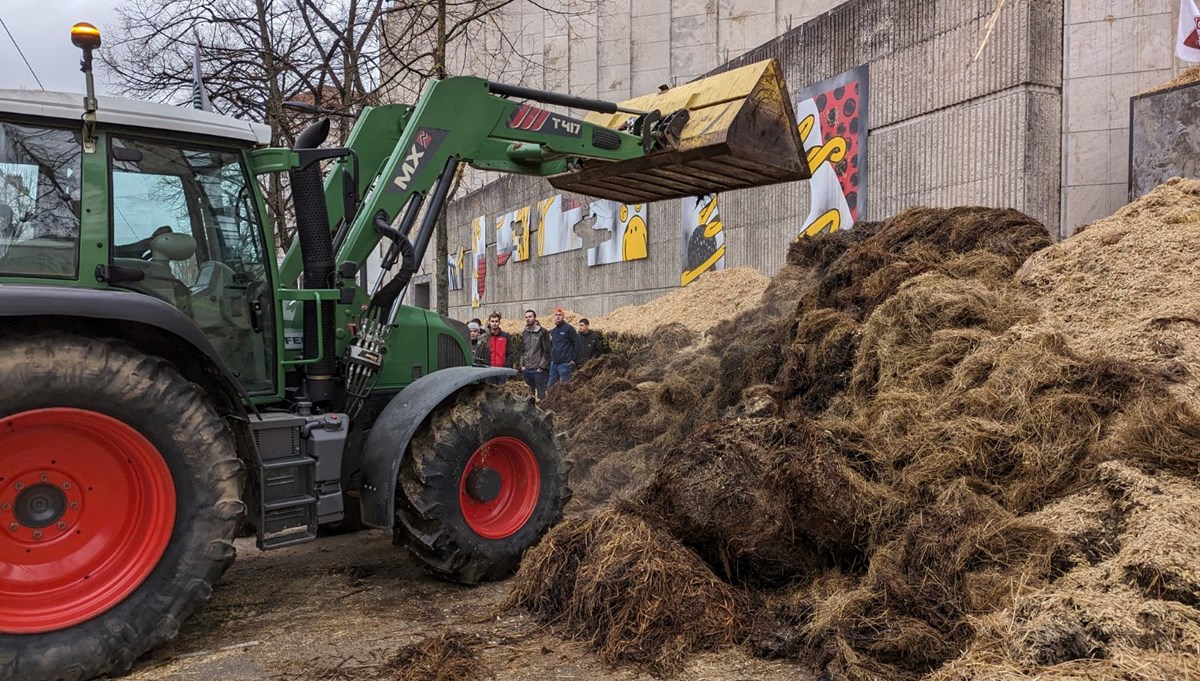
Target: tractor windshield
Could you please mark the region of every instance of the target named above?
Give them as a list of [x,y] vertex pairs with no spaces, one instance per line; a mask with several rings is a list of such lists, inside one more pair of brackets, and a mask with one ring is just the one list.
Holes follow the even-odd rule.
[[239,151],[180,146],[120,137],[111,139],[112,224],[113,264],[145,271],[143,279],[121,285],[163,299],[193,318],[250,394],[274,392],[275,371],[272,299],[262,231]]

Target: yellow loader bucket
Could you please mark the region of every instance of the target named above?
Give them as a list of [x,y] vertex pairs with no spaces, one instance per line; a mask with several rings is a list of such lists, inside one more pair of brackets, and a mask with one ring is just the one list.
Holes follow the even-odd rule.
[[[656,94],[646,95],[620,103],[621,108],[640,111],[658,110],[665,116],[685,108],[690,115],[675,147],[656,151],[639,158],[619,162],[585,161],[580,169],[548,178],[555,189],[630,203],[649,202],[811,178],[798,133],[793,107],[776,60],[771,59],[705,78]],[[626,113],[591,113],[584,120],[617,130],[635,115]]]

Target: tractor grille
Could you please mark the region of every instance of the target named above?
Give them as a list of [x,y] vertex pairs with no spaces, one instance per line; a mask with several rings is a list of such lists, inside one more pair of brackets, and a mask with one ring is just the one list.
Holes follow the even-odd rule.
[[460,345],[453,336],[443,333],[438,335],[437,340],[437,368],[442,369],[446,368],[466,365],[466,359]]

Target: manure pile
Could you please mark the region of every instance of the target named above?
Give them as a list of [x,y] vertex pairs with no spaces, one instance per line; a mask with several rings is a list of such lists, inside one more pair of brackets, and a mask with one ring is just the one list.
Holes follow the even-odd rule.
[[1200,679],[1200,417],[1191,405],[1200,365],[1200,305],[1193,305],[1200,226],[1200,181],[1173,181],[1073,238],[1053,246],[1043,226],[1016,211],[979,208],[915,209],[850,231],[796,242],[757,306],[715,327],[702,344],[683,326],[661,327],[648,336],[627,335],[548,398],[575,462],[571,517],[528,553],[509,598],[566,636],[588,641],[606,662],[632,664],[669,676],[691,652],[734,643],[765,657],[793,659],[828,679]]
[[694,333],[703,333],[721,321],[733,318],[745,310],[756,306],[770,280],[753,268],[733,268],[706,273],[688,286],[674,290],[645,304],[620,307],[592,321],[595,327],[607,333],[649,334],[659,325],[678,323]]

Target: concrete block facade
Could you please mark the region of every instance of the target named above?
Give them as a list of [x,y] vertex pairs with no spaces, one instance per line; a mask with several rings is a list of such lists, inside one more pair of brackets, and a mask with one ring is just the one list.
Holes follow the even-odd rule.
[[1064,236],[1094,220],[1110,214],[1128,201],[1130,97],[1169,81],[1188,65],[1177,60],[1173,51],[1179,4],[1178,0],[1065,0],[1063,25],[1064,41],[1063,104],[1062,124],[1063,170],[1062,231]]

